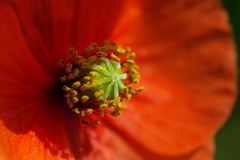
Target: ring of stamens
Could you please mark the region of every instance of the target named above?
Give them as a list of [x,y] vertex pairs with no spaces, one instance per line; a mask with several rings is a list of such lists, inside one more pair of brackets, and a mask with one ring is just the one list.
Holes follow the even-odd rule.
[[[101,47],[94,43],[89,46],[82,55],[78,55],[78,52],[73,48],[71,48],[68,54],[72,56],[67,61],[63,60],[60,60],[59,65],[61,67],[59,73],[59,85],[61,88],[61,92],[65,99],[67,104],[72,111],[83,117],[93,114],[103,117],[106,112],[109,112],[111,115],[116,116],[121,115],[121,110],[126,108],[126,106],[122,104],[122,101],[131,99],[131,97],[136,95],[144,89],[143,87],[135,89],[129,84],[134,83],[138,83],[140,80],[140,75],[138,71],[138,67],[135,63],[134,59],[137,55],[128,47],[124,49],[115,43],[109,43],[109,41],[105,41]],[[96,120],[94,124],[100,124],[100,120]],[[82,122],[88,124],[87,120]]]

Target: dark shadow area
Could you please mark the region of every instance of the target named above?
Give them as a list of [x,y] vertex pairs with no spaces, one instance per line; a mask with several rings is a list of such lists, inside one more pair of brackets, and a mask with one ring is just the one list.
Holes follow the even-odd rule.
[[[231,116],[227,122],[224,126],[218,133],[216,137],[216,156],[215,160],[228,160],[226,159],[233,160],[239,160],[240,158],[240,154],[239,150],[240,146],[240,116],[240,101],[239,94],[237,100],[235,107]],[[240,45],[240,16],[239,18],[240,1],[236,0],[222,0],[223,3],[228,12],[230,20],[230,24],[231,23],[233,28],[233,32],[236,42],[236,46],[238,50],[238,69],[240,65],[239,61],[240,61],[239,47]],[[238,91],[239,89],[239,80],[238,81]],[[238,79],[240,79],[238,75]]]

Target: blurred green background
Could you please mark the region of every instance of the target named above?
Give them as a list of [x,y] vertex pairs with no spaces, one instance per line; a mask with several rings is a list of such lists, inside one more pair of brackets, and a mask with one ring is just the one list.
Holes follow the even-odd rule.
[[[240,99],[238,95],[238,100],[236,104],[232,114],[230,118],[225,125],[218,133],[216,139],[217,148],[216,152],[216,156],[215,160],[240,160]],[[240,0],[222,0],[223,3],[229,14],[230,18],[230,23],[232,24],[236,42],[238,49],[238,62],[239,62],[240,62]],[[238,64],[239,68],[240,68],[240,67],[239,63]]]

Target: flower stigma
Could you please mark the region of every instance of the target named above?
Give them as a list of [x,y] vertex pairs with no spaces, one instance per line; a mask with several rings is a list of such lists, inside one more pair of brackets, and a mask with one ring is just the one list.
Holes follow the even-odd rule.
[[[134,60],[136,53],[132,52],[130,47],[123,48],[115,42],[104,41],[101,47],[96,42],[87,47],[83,53],[79,55],[77,51],[73,48],[71,48],[68,54],[61,60],[58,62],[60,67],[58,77],[58,84],[60,88],[60,91],[66,103],[71,110],[83,118],[82,122],[85,124],[90,124],[86,117],[96,115],[103,118],[106,113],[109,113],[113,116],[121,115],[121,110],[128,108],[121,103],[125,100],[130,100],[132,96],[136,95],[144,89],[144,87],[140,87],[136,89],[130,84],[140,82],[140,75],[138,71],[138,67]],[[101,123],[98,119],[93,122],[98,125]]]

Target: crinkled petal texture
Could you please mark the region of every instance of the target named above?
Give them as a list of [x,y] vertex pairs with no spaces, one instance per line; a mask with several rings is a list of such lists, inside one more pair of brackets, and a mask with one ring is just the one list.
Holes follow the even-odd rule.
[[[132,9],[131,16],[138,19],[133,23],[130,22],[128,30],[125,23],[119,23],[112,38],[117,39],[124,44],[128,44],[138,53],[137,62],[139,62],[140,70],[142,78],[141,85],[145,86],[146,90],[128,103],[128,108],[120,117],[108,120],[109,125],[130,142],[131,145],[146,159],[166,159],[170,158],[179,160],[182,155],[189,156],[190,159],[213,159],[213,153],[210,152],[205,158],[200,158],[192,157],[195,151],[208,143],[229,115],[236,96],[236,64],[235,49],[233,43],[231,32],[226,14],[218,0],[175,0],[173,1],[163,0],[157,1],[145,1],[140,5]],[[213,146],[207,149],[213,150]]]
[[[226,14],[217,0],[151,0],[131,0],[126,2],[121,0],[107,0],[103,2],[98,0],[51,0],[37,0],[33,1],[25,0],[0,0],[0,81],[1,85],[0,96],[0,159],[19,159],[23,160],[36,159],[69,159],[106,160],[110,159],[123,160],[141,159],[166,160],[212,160],[214,148],[213,136],[229,115],[236,94],[235,87],[236,77],[235,54],[230,29],[227,22]],[[140,71],[142,76],[141,83],[147,90],[127,103],[128,109],[119,117],[105,117],[101,126],[87,125],[81,124],[81,118],[69,111],[58,95],[58,89],[56,84],[57,62],[74,45],[80,53],[91,41],[100,43],[107,38],[132,47],[138,54],[136,61],[140,64]]]

